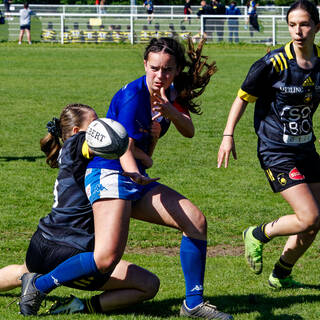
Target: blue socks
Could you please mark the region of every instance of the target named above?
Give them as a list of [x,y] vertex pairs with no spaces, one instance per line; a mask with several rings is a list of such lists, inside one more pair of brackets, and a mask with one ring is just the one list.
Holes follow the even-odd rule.
[[206,258],[207,241],[189,238],[183,235],[180,248],[180,257],[182,269],[184,274],[186,289],[186,303],[187,307],[191,309],[203,302],[203,288]]
[[93,252],[85,252],[76,255],[68,259],[59,265],[53,270],[46,274],[41,276],[35,280],[35,285],[37,289],[44,293],[48,293],[57,287],[69,281],[75,280],[81,277],[85,276],[89,276],[98,272],[94,259]]

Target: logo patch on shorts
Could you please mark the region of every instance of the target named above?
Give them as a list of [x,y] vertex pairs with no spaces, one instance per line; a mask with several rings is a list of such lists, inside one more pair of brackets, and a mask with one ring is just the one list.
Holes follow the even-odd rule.
[[279,183],[283,186],[285,186],[287,184],[287,180],[284,176],[285,174],[283,173],[281,173],[277,175],[277,179]]
[[299,172],[299,171],[296,167],[292,169],[289,173],[289,177],[293,180],[304,180],[305,178],[305,176]]

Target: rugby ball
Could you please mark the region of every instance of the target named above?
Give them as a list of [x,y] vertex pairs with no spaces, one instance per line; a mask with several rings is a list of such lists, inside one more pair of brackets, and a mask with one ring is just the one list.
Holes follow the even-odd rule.
[[108,159],[116,159],[122,156],[126,151],[128,147],[129,139],[126,129],[118,122],[114,120],[107,118],[99,118],[90,123],[86,131],[86,140],[89,147],[95,154],[101,157]]

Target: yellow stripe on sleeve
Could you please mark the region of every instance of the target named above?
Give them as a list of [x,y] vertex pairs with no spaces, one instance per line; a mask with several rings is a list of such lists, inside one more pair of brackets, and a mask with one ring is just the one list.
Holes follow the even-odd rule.
[[284,69],[283,64],[279,56],[277,55],[275,55],[275,57],[280,67],[281,71],[285,70]]
[[283,54],[284,53],[281,53],[279,54],[284,64],[286,70],[287,68],[288,70],[288,65],[286,60]]
[[87,159],[91,159],[93,157],[90,154],[89,147],[87,143],[87,141],[84,141],[83,145],[82,146],[82,152],[83,156]]
[[238,94],[237,94],[240,99],[241,97],[241,99],[246,101],[250,103],[253,102],[254,102],[259,98],[254,96],[246,92],[241,89],[239,89]]
[[285,45],[285,51],[287,56],[290,60],[293,59],[293,56],[291,52],[290,46],[292,42],[291,40],[290,42]]
[[270,60],[273,64],[274,67],[277,73],[278,72],[280,71],[278,66],[274,58],[272,58]]

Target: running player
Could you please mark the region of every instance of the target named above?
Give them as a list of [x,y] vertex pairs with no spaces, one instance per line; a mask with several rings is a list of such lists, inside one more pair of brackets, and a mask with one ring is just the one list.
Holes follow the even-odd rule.
[[[72,269],[85,262],[86,268],[83,274],[110,274],[122,257],[127,241],[130,217],[148,222],[175,228],[183,232],[180,252],[181,262],[186,284],[186,299],[182,305],[180,314],[184,316],[212,319],[233,319],[231,315],[218,311],[216,307],[204,302],[203,297],[203,286],[206,256],[206,219],[199,209],[182,195],[148,177],[145,162],[152,164],[152,153],[159,137],[166,133],[171,122],[183,136],[190,137],[194,136],[194,128],[189,112],[200,113],[199,107],[193,103],[192,99],[202,93],[215,70],[215,64],[206,64],[206,58],[201,56],[202,42],[196,51],[189,40],[190,49],[189,54],[191,61],[187,62],[184,49],[176,40],[168,38],[151,39],[145,51],[144,64],[146,75],[130,83],[117,92],[113,98],[107,114],[108,117],[122,123],[127,130],[130,138],[128,151],[118,160],[108,160],[96,157],[89,163],[85,181],[87,194],[93,208],[95,225],[95,244],[94,253],[90,256],[81,254],[66,261],[68,268],[63,272],[71,277],[61,279],[60,273],[54,270],[45,276],[33,275],[28,283],[35,281],[37,289],[43,292],[49,292],[56,287],[56,278],[60,284],[73,278]],[[59,306],[53,313],[69,312],[75,298],[64,306]],[[183,72],[185,65],[189,65],[189,72]],[[207,68],[206,72],[201,72],[203,67]]]
[[274,192],[279,192],[292,208],[293,214],[284,216],[271,222],[247,228],[243,233],[245,248],[245,255],[250,268],[257,274],[262,273],[262,256],[263,246],[276,236],[290,236],[279,259],[269,277],[269,285],[276,289],[301,286],[298,282],[293,280],[291,274],[293,266],[313,242],[319,229],[320,169],[320,160],[314,145],[315,137],[313,131],[312,117],[318,106],[320,99],[320,48],[314,44],[315,36],[320,27],[318,10],[315,5],[306,0],[301,0],[292,5],[287,14],[287,21],[292,41],[280,48],[272,51],[253,64],[232,106],[224,132],[222,141],[218,154],[218,168],[224,163],[228,167],[229,157],[231,152],[236,160],[236,154],[234,138],[234,130],[246,107],[249,102],[256,102],[254,123],[256,132],[258,136],[258,155],[261,165]]

